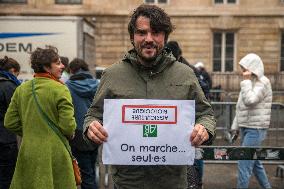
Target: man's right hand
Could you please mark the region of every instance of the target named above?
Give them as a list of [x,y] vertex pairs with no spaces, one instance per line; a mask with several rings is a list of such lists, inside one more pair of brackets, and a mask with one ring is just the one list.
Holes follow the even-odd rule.
[[101,124],[97,121],[92,121],[94,122],[91,122],[88,128],[87,135],[88,138],[94,142],[98,144],[102,144],[102,143],[107,141],[107,139],[108,135],[106,131]]

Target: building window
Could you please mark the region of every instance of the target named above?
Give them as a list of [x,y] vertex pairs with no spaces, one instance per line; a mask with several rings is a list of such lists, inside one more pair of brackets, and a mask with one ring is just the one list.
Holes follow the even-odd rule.
[[58,4],[82,4],[82,0],[55,0],[55,3]]
[[232,32],[215,32],[213,35],[213,71],[216,72],[232,72],[234,69],[234,52],[235,38],[235,34]]
[[281,50],[280,65],[280,71],[284,71],[284,32],[282,32],[281,43]]
[[27,3],[27,0],[0,0],[0,3]]
[[168,2],[168,0],[144,0],[144,3],[153,4],[167,4]]
[[217,4],[236,4],[237,2],[237,0],[214,0],[214,3]]

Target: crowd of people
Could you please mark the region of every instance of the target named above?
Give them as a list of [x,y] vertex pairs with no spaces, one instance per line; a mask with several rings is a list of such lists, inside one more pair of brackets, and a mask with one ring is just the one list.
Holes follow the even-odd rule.
[[[108,140],[109,136],[103,125],[104,99],[152,99],[195,100],[195,124],[191,133],[188,137],[188,144],[197,148],[201,145],[211,145],[216,134],[216,123],[213,110],[210,104],[210,96],[209,92],[212,87],[212,81],[202,61],[192,64],[183,57],[181,48],[177,41],[168,41],[170,35],[174,28],[170,18],[164,10],[154,5],[139,5],[132,14],[128,26],[129,37],[133,46],[119,62],[109,67],[105,70],[100,82],[90,74],[88,63],[78,57],[69,62],[68,57],[60,56],[55,47],[38,48],[31,53],[30,61],[34,74],[34,79],[21,83],[17,78],[20,71],[20,64],[15,60],[6,56],[0,59],[0,152],[0,189],[37,188],[76,188],[72,164],[72,156],[77,159],[81,172],[82,180],[81,189],[97,189],[95,164],[98,156],[98,147]],[[263,64],[259,56],[255,54],[249,54],[239,61],[243,74],[243,79],[236,109],[236,115],[232,127],[232,132],[241,135],[242,146],[260,146],[265,137],[270,121],[272,94],[271,86],[268,78],[264,76]],[[203,166],[203,160],[195,160],[194,165],[190,166],[174,165],[142,165],[138,166],[128,165],[112,165],[111,169],[114,187],[118,189],[149,188],[202,188]],[[264,169],[260,161],[239,161],[237,188],[248,188],[250,175],[255,174],[262,188],[271,188]],[[17,135],[23,137],[18,151]]]

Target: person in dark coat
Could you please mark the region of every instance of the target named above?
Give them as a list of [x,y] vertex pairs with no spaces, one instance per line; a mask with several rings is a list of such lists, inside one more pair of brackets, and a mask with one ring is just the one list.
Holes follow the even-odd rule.
[[94,78],[89,71],[88,65],[83,59],[76,58],[71,61],[69,67],[71,75],[69,79],[65,83],[71,92],[72,100],[74,107],[75,113],[75,117],[77,125],[75,137],[70,143],[73,155],[75,156],[79,164],[80,170],[81,168],[82,180],[81,189],[96,189],[96,176],[95,167],[97,155],[98,151],[96,147],[88,144],[83,140],[83,129],[84,117],[87,111],[91,104],[97,89],[98,84],[98,80]]
[[194,66],[200,74],[203,80],[207,82],[209,86],[210,90],[212,87],[212,80],[209,74],[205,68],[204,64],[202,63],[204,62],[197,62]]
[[176,59],[178,61],[182,63],[187,65],[194,71],[195,75],[197,75],[197,71],[195,67],[188,62],[182,55],[182,51],[177,41],[168,41],[166,45],[165,44],[165,49],[169,52],[171,52]]
[[16,135],[7,130],[4,126],[4,117],[10,102],[13,94],[17,86],[21,84],[17,77],[20,71],[20,67],[19,63],[15,60],[6,56],[2,59],[0,59],[0,153],[0,189],[8,189],[10,185],[14,171],[16,163],[18,151]]
[[[165,47],[167,51],[172,53],[175,58],[180,62],[187,65],[188,66],[193,70],[204,93],[207,99],[209,98],[209,93],[210,87],[208,82],[204,80],[203,76],[202,76],[200,71],[194,66],[189,63],[182,55],[182,51],[177,41],[169,41],[166,45]],[[194,165],[192,166],[188,166],[187,179],[188,177],[188,188],[202,188],[203,172],[204,163],[203,160],[199,160],[195,159],[194,161]]]
[[211,78],[209,83],[208,81],[207,81],[199,70],[199,69],[196,68],[195,65],[190,64],[182,55],[182,51],[177,41],[170,41],[166,43],[165,49],[169,52],[171,52],[176,59],[178,61],[190,67],[194,72],[204,93],[207,99],[209,99],[210,94],[209,93],[212,85]]

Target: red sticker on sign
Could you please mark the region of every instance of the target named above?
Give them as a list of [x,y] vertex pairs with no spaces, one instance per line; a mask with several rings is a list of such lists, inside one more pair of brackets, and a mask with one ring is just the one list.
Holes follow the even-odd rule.
[[122,108],[122,122],[125,123],[132,123],[151,124],[176,124],[177,122],[177,106],[173,106],[153,105],[123,105]]

